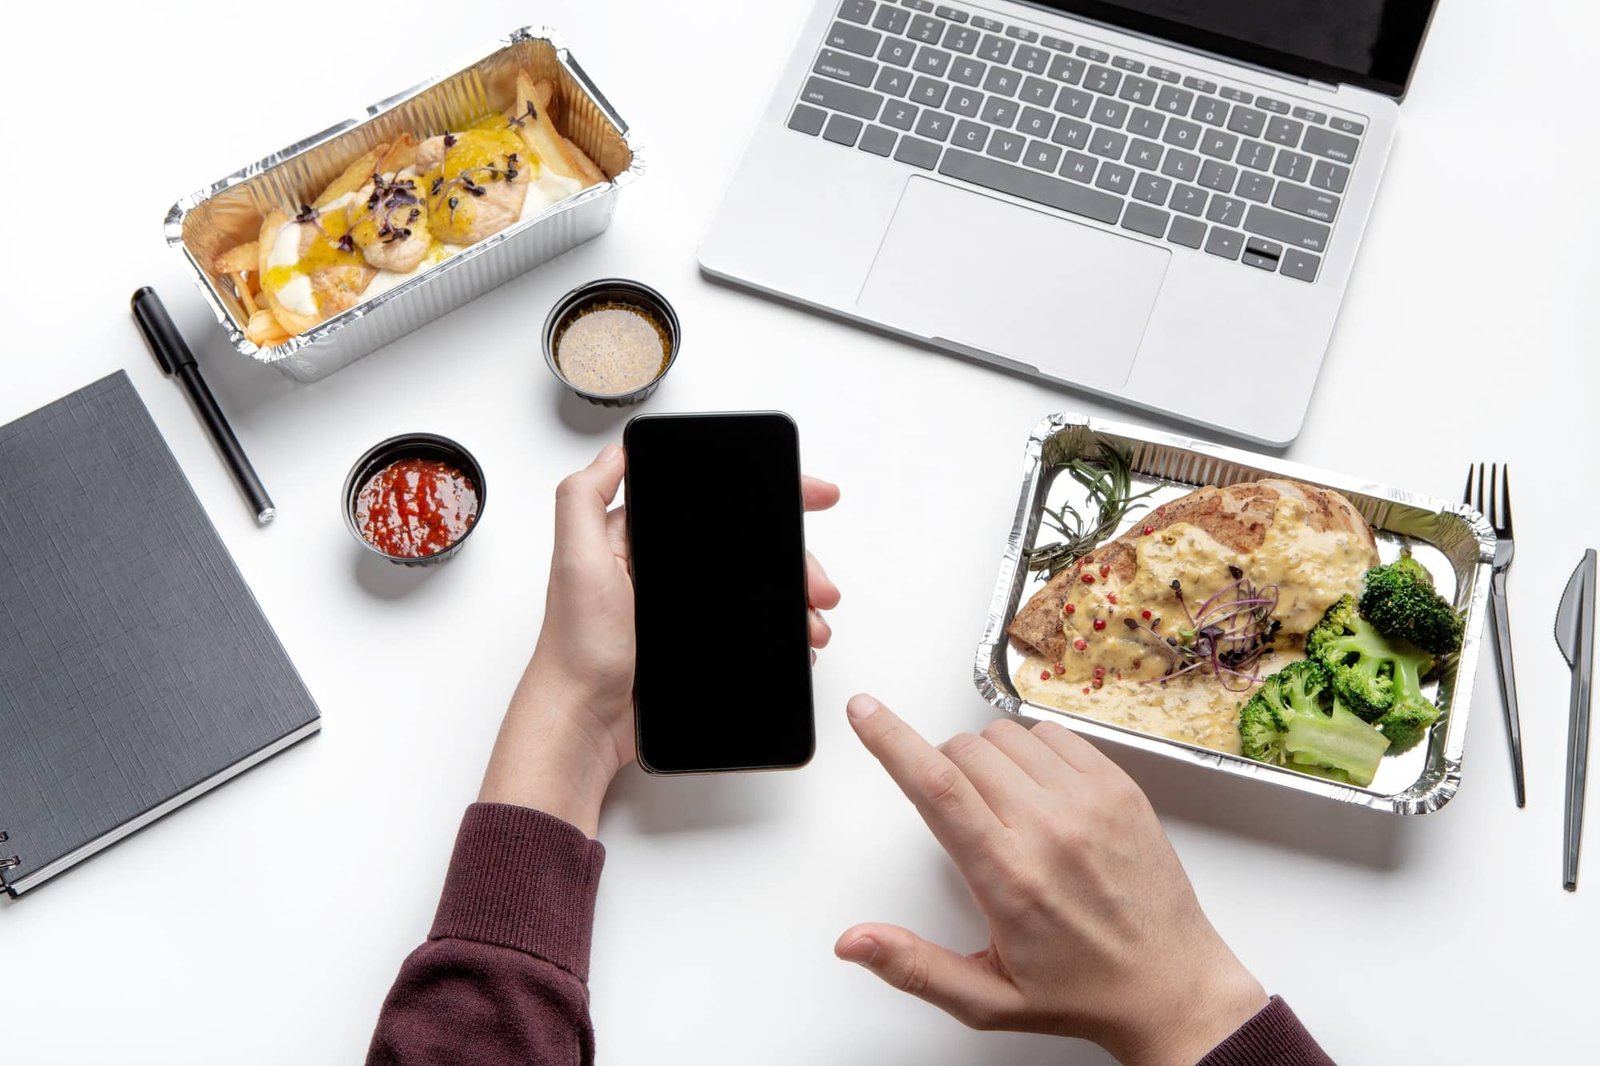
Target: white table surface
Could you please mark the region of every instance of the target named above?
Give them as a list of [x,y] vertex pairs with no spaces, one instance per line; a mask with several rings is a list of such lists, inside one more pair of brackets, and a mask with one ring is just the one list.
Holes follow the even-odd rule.
[[[687,338],[678,366],[645,411],[785,407],[800,423],[806,468],[843,484],[843,503],[809,523],[808,539],[845,592],[817,671],[818,756],[800,773],[658,781],[630,768],[618,780],[600,832],[609,852],[599,900],[591,990],[603,1063],[939,1064],[1109,1062],[1088,1044],[972,1032],[831,956],[833,938],[855,920],[893,920],[970,951],[983,930],[953,870],[911,809],[850,733],[841,710],[850,693],[871,689],[936,740],[988,720],[969,673],[1015,497],[1022,441],[1041,414],[1071,408],[1139,421],[1139,416],[707,283],[693,255],[808,3],[405,3],[282,2],[271,6],[14,4],[0,76],[0,159],[8,187],[0,421],[18,416],[112,370],[126,368],[326,715],[323,733],[20,900],[0,904],[0,1057],[19,1063],[345,1063],[359,1060],[396,967],[427,930],[454,834],[540,620],[554,482],[619,434],[624,417],[565,397],[539,358],[536,332],[553,298],[581,280],[618,273],[650,281],[677,302]],[[1268,988],[1285,995],[1338,1060],[1400,1065],[1440,1051],[1456,1062],[1587,1062],[1600,911],[1600,827],[1577,895],[1558,884],[1568,673],[1550,636],[1556,601],[1583,548],[1600,541],[1595,225],[1581,172],[1540,179],[1537,168],[1593,160],[1592,51],[1600,15],[1573,3],[1456,0],[1439,10],[1305,429],[1288,458],[1451,498],[1470,458],[1506,459],[1515,468],[1520,552],[1511,580],[1530,802],[1515,810],[1492,662],[1479,672],[1461,793],[1443,812],[1411,820],[1350,809],[1112,748],[1153,798],[1214,922]],[[175,198],[530,23],[555,25],[639,135],[650,162],[603,236],[321,383],[301,387],[234,354],[160,234],[161,215]],[[482,530],[449,565],[416,572],[365,559],[341,523],[337,492],[352,460],[375,440],[409,429],[444,432],[474,449],[494,487]],[[179,389],[162,378],[131,324],[127,297],[143,283],[158,287],[281,509],[270,528],[257,529]],[[759,552],[729,562],[759,575]]]

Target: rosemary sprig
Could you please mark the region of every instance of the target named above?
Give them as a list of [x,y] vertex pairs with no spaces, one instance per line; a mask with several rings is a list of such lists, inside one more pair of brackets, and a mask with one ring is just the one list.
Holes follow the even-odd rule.
[[1048,580],[1087,554],[1115,532],[1139,501],[1155,492],[1155,487],[1133,495],[1131,483],[1131,459],[1128,453],[1101,441],[1092,454],[1068,455],[1062,453],[1053,439],[1045,445],[1044,457],[1047,464],[1062,467],[1087,493],[1086,509],[1090,518],[1066,501],[1054,512],[1047,507],[1043,511],[1044,519],[1062,536],[1061,540],[1029,548],[1025,554],[1029,571],[1043,571]]

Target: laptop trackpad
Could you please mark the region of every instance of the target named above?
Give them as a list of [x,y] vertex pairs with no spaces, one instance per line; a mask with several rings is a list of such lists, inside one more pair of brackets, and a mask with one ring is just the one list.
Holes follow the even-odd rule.
[[918,177],[908,183],[856,305],[859,310],[885,324],[990,353],[1037,368],[1046,375],[1103,389],[1125,385],[1170,258],[1171,252],[969,190]]

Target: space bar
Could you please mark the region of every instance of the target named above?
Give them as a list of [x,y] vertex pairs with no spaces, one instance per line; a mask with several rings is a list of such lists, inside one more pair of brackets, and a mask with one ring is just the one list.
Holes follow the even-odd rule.
[[997,191],[1110,224],[1117,222],[1123,205],[1121,197],[949,147],[944,153],[938,168],[940,173]]

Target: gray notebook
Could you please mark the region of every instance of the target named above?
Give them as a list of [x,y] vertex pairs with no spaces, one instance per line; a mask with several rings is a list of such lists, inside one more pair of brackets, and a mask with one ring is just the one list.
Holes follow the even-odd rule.
[[317,730],[320,714],[126,375],[121,371],[0,428],[0,884],[15,897]]

